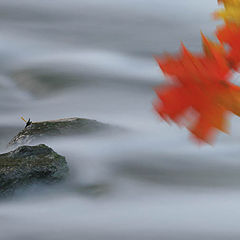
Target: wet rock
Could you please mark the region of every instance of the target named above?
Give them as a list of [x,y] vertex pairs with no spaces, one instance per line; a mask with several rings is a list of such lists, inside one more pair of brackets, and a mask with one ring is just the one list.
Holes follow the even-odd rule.
[[37,97],[42,97],[46,95],[50,92],[56,92],[66,88],[72,87],[76,85],[82,85],[86,84],[82,75],[70,73],[69,71],[64,71],[60,70],[61,66],[57,70],[53,67],[37,67],[32,67],[14,72],[12,75],[12,77],[20,87],[26,90],[32,94]]
[[59,155],[50,148],[45,145],[41,144],[36,146],[22,146],[13,151],[4,154],[0,154],[0,195],[7,195],[14,192],[18,186],[26,186],[30,184],[38,182],[45,183],[53,183],[62,180],[67,176],[68,172],[68,166],[64,156]]
[[136,91],[136,89],[140,90],[149,91],[156,85],[155,79],[147,79],[143,76],[141,81],[141,74],[135,78],[131,75],[119,74],[119,76],[114,73],[110,71],[105,73],[101,71],[101,74],[99,74],[97,65],[95,71],[89,70],[89,66],[85,64],[84,60],[81,65],[80,63],[68,65],[68,63],[64,61],[56,62],[49,61],[49,62],[44,61],[40,63],[27,66],[16,69],[11,73],[11,77],[20,88],[26,91],[36,98],[42,98],[46,96],[53,95],[59,92],[65,91],[66,89],[79,88],[77,89],[91,88],[96,89],[96,87],[107,88],[111,87],[114,89],[121,89],[125,90],[126,88],[131,91]]
[[74,190],[80,194],[83,194],[87,196],[95,197],[99,197],[105,195],[110,192],[110,184],[104,183],[96,183],[94,184],[83,184],[75,186]]
[[93,120],[81,118],[66,118],[52,121],[34,122],[27,126],[21,131],[10,141],[8,145],[9,147],[23,145],[32,143],[43,139],[47,137],[65,136],[70,135],[86,134],[95,133],[99,131],[106,130],[110,130],[111,129],[110,125],[109,125]]

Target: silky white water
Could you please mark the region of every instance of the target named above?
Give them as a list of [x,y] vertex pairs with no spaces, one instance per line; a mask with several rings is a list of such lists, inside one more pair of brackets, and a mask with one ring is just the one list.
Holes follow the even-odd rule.
[[60,154],[65,155],[70,169],[70,176],[66,183],[55,186],[36,185],[26,190],[19,190],[14,197],[0,202],[0,239],[7,240],[79,240],[134,240],[155,240],[239,239],[240,199],[240,119],[236,118],[232,120],[231,135],[220,134],[215,145],[199,147],[189,140],[187,131],[160,121],[151,106],[155,96],[153,88],[164,81],[163,76],[152,56],[165,51],[176,52],[182,40],[191,50],[197,51],[201,49],[200,29],[208,36],[212,35],[216,25],[221,23],[211,21],[211,14],[217,6],[216,0],[193,1],[133,0],[0,0],[0,136],[1,152],[5,152],[7,143],[24,125],[20,117],[30,118],[34,121],[49,120],[67,117],[81,117],[94,119],[124,128],[124,134],[62,137],[47,140],[47,144]]

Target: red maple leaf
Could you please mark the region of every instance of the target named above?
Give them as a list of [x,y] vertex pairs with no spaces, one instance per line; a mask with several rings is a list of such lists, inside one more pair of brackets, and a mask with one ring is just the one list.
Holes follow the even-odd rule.
[[240,110],[238,105],[240,97],[240,88],[232,84],[229,80],[231,76],[231,70],[225,56],[226,52],[221,44],[214,43],[208,40],[203,35],[203,42],[204,54],[192,54],[182,45],[181,55],[174,57],[167,55],[161,58],[155,57],[164,74],[168,75],[170,81],[164,88],[158,87],[156,91],[158,99],[154,105],[155,109],[163,119],[167,121],[171,120],[178,124],[180,123],[180,119],[185,115],[188,110],[192,109],[197,113],[197,117],[192,119],[191,126],[188,127],[192,134],[200,141],[211,142],[216,130],[227,131],[226,115],[230,111],[240,116]]

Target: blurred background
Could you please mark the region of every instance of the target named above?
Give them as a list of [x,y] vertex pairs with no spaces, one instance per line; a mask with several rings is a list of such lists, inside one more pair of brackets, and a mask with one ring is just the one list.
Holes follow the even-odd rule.
[[210,38],[218,22],[211,20],[211,14],[217,7],[217,0],[171,0],[36,0],[0,0],[0,142],[1,152],[5,152],[7,143],[24,125],[20,117],[30,118],[34,121],[49,120],[67,117],[81,117],[94,119],[124,128],[124,134],[56,138],[49,140],[48,145],[60,154],[65,155],[72,173],[67,183],[54,187],[34,186],[23,194],[17,193],[13,199],[0,202],[0,221],[1,239],[6,240],[123,240],[176,240],[201,240],[240,239],[239,221],[240,217],[239,201],[240,197],[240,171],[239,142],[240,138],[239,119],[233,118],[231,136],[221,134],[214,146],[198,146],[190,141],[186,130],[161,122],[151,107],[155,96],[153,88],[163,82],[164,78],[152,56],[166,51],[176,53],[182,40],[191,51],[201,51],[200,29]]

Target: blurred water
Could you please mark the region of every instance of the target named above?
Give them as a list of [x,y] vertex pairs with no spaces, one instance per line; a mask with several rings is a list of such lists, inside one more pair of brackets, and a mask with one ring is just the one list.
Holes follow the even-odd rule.
[[189,141],[186,130],[160,122],[152,109],[152,102],[155,96],[152,88],[163,81],[163,77],[151,55],[167,51],[177,51],[181,39],[191,50],[200,50],[201,44],[199,29],[210,36],[214,30],[216,22],[211,21],[210,14],[216,7],[216,0],[211,1],[117,0],[113,1],[107,0],[0,0],[0,109],[1,113],[0,124],[1,135],[0,140],[1,152],[6,151],[5,146],[9,139],[23,127],[20,116],[29,117],[34,121],[71,117],[86,117],[124,127],[128,130],[125,134],[110,136],[73,137],[50,139],[47,144],[61,154],[65,155],[71,169],[71,178],[64,184],[56,187],[34,186],[26,192],[19,191],[14,199],[0,202],[1,239],[8,240],[56,239],[69,240],[81,239],[92,240],[99,239],[185,239],[240,239],[238,223],[239,218],[240,180],[239,141],[240,137],[239,118],[232,121],[234,131],[231,136],[221,134],[215,146],[204,146],[200,148]]

